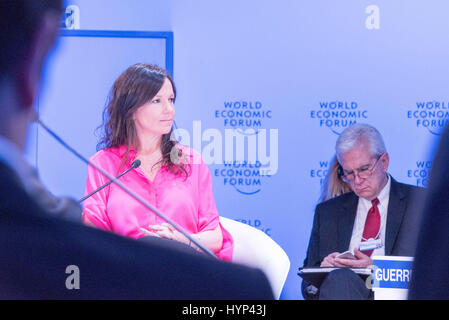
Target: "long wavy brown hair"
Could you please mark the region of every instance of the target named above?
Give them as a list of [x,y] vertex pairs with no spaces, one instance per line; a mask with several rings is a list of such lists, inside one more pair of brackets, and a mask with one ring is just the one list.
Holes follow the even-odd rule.
[[[176,98],[176,89],[173,80],[166,70],[154,65],[148,64],[140,63],[131,66],[121,74],[115,82],[109,94],[108,100],[103,113],[103,123],[99,128],[101,136],[97,147],[97,151],[105,148],[115,148],[126,145],[127,149],[122,161],[119,171],[123,168],[128,159],[131,147],[138,151],[139,144],[133,116],[137,109],[152,99],[159,92],[164,82],[168,78],[172,85],[174,94]],[[162,136],[161,147],[163,159],[154,165],[167,166],[170,171],[175,174],[185,173],[186,178],[189,174],[184,163],[175,160],[181,157],[182,150],[176,147],[177,141],[171,139],[173,127],[170,132]],[[173,157],[174,150],[178,157]]]

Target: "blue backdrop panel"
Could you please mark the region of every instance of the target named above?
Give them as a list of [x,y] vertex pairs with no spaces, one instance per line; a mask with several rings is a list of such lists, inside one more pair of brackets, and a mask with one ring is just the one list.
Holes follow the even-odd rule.
[[[391,159],[389,172],[399,181],[425,187],[432,160],[432,152],[449,109],[447,76],[449,70],[448,13],[449,3],[445,0],[426,1],[354,0],[341,1],[327,0],[303,1],[294,0],[222,1],[197,0],[174,1],[69,0],[68,4],[78,4],[81,14],[81,28],[89,29],[152,30],[173,30],[175,38],[177,100],[176,105],[176,124],[190,133],[188,144],[203,153],[211,143],[206,130],[217,130],[224,138],[226,129],[247,130],[278,130],[278,168],[276,174],[260,177],[256,176],[243,185],[230,178],[238,174],[242,164],[208,163],[212,175],[215,198],[220,215],[246,222],[266,232],[286,251],[291,261],[291,269],[282,295],[282,299],[302,299],[297,269],[304,260],[321,184],[334,151],[334,145],[339,133],[352,122],[367,122],[377,127],[383,135]],[[94,154],[96,141],[93,131],[100,122],[101,110],[112,81],[124,68],[145,58],[158,57],[157,51],[137,52],[130,47],[116,49],[128,51],[123,61],[114,58],[115,50],[98,49],[98,39],[66,52],[63,38],[53,72],[57,75],[47,87],[53,89],[42,98],[43,118],[86,155]],[[63,193],[71,184],[76,190],[70,191],[79,196],[84,186],[86,168],[56,144],[45,154],[40,145],[38,158],[42,176],[54,192]],[[240,117],[235,112],[242,109],[244,103],[251,104],[261,113]],[[76,56],[92,51],[96,52],[97,61],[81,60]],[[162,65],[165,56],[158,50]]]
[[[96,151],[97,136],[93,134],[96,128],[102,123],[102,111],[105,105],[108,94],[114,81],[127,67],[138,62],[153,63],[172,71],[172,33],[161,32],[71,31],[65,30],[56,52],[49,72],[46,76],[46,88],[39,100],[39,111],[41,120],[55,131],[68,143],[86,157],[92,156]],[[38,128],[37,141],[31,144],[37,147],[36,164],[40,175],[44,183],[54,192],[60,195],[69,195],[75,198],[79,198],[83,195],[87,172],[87,166],[67,151],[43,130]]]
[[[445,78],[448,68],[449,46],[447,40],[448,20],[442,17],[449,7],[446,1],[434,1],[432,5],[418,1],[330,1],[242,1],[232,0],[218,4],[204,0],[195,0],[194,4],[176,0],[173,5],[173,26],[176,44],[176,80],[178,87],[177,113],[178,125],[192,131],[192,120],[201,120],[202,131],[216,127],[223,135],[226,129],[246,130],[251,127],[259,129],[278,129],[278,170],[276,174],[253,181],[241,192],[220,173],[228,167],[224,164],[210,164],[218,210],[221,215],[246,222],[267,232],[287,253],[291,261],[291,269],[282,295],[283,299],[300,299],[300,281],[297,272],[305,257],[315,208],[319,197],[321,184],[333,154],[335,142],[340,132],[352,123],[363,122],[372,124],[382,133],[391,159],[389,171],[399,181],[421,186],[425,185],[432,158],[432,149],[447,110],[447,82]],[[255,114],[246,118],[229,113],[227,118],[222,116],[222,110],[237,111],[242,109],[243,102],[259,103],[264,111],[271,111],[271,117],[262,118]],[[232,168],[223,174],[236,175],[238,168]],[[210,142],[203,142],[203,148]]]

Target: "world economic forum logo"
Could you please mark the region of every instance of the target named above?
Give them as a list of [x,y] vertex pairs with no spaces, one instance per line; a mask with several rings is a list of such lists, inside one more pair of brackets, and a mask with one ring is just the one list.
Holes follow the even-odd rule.
[[262,219],[258,218],[237,218],[239,219],[234,219],[239,222],[244,223],[257,229],[263,232],[269,236],[271,237],[272,235],[272,228],[268,226],[263,223]]
[[214,117],[221,120],[225,128],[244,129],[252,128],[255,129],[257,135],[257,129],[264,127],[264,126],[268,120],[272,119],[272,110],[265,108],[261,101],[243,101],[237,100],[239,101],[225,101],[222,107],[214,110]]
[[427,187],[430,171],[432,165],[432,161],[426,160],[418,160],[414,162],[416,165],[408,169],[407,170],[407,177],[411,179],[416,186],[425,187]]
[[330,163],[326,160],[320,160],[315,164],[317,164],[314,168],[310,169],[310,178],[316,181],[318,181],[320,186],[322,186],[326,177],[328,173]]
[[363,120],[364,122],[368,117],[368,111],[360,106],[357,101],[337,101],[323,101],[319,102],[319,106],[314,108],[310,112],[310,119],[317,121],[320,127],[326,128],[338,136],[345,128]]
[[449,122],[449,102],[441,101],[418,101],[414,107],[406,112],[407,118],[415,122],[416,127],[426,129],[430,133],[434,135],[440,135],[443,129]]
[[261,164],[258,160],[253,164],[249,163],[246,161],[234,161],[229,163],[225,163],[223,168],[217,169],[214,170],[214,176],[221,178],[224,185],[233,187],[238,192],[245,195],[252,195],[260,192],[263,184],[271,175],[264,172],[261,168]]
[[228,100],[223,102],[222,106],[214,110],[214,118],[220,121],[223,127],[225,132],[232,135],[232,139],[236,141],[236,148],[244,152],[234,158],[229,157],[225,158],[222,165],[213,171],[214,176],[222,180],[223,185],[231,187],[241,194],[246,195],[253,195],[260,192],[263,186],[277,170],[277,160],[272,159],[267,162],[276,163],[275,167],[266,165],[267,163],[266,158],[267,154],[277,157],[278,129],[265,129],[268,125],[273,116],[272,110],[268,108],[260,101],[232,100]]
[[202,126],[202,121],[196,120],[192,122],[192,131],[185,128],[178,128],[173,131],[172,139],[199,152],[204,160],[205,164],[214,166],[211,169],[213,177],[221,180],[224,185],[229,187],[244,195],[252,195],[260,192],[263,185],[268,179],[277,173],[278,167],[278,129],[270,129],[260,128],[256,130],[252,128],[226,129],[209,128],[204,130]]

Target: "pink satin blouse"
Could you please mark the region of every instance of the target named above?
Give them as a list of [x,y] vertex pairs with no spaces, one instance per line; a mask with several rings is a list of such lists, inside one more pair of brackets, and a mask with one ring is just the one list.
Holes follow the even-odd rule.
[[[183,154],[187,154],[190,161],[190,174],[186,180],[184,174],[174,175],[165,166],[160,168],[152,182],[148,179],[140,168],[133,169],[119,179],[122,184],[153,206],[188,232],[192,234],[215,229],[219,224],[223,235],[223,245],[221,250],[215,254],[218,258],[229,261],[232,259],[233,243],[232,237],[220,224],[212,189],[212,182],[210,172],[201,155],[192,149],[182,146]],[[166,222],[129,195],[117,185],[111,184],[84,201],[82,218],[86,217],[98,228],[136,239],[144,235],[138,229]],[[120,169],[121,164],[126,150],[126,145],[118,148],[104,149],[98,152],[91,158],[92,162],[111,176],[115,177],[130,167],[137,154],[135,150],[130,151],[127,163]],[[88,194],[109,181],[109,179],[89,165],[85,194]]]

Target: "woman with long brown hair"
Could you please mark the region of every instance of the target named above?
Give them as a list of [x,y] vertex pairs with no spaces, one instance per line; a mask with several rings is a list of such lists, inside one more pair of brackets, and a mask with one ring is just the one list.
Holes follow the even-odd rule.
[[[130,168],[133,161],[137,159],[141,160],[141,166],[129,172],[120,178],[120,182],[163,213],[169,218],[185,229],[193,237],[214,252],[220,259],[231,260],[232,256],[233,243],[231,235],[221,226],[212,191],[212,183],[209,170],[200,154],[193,150],[174,141],[171,137],[175,113],[174,104],[176,92],[172,78],[166,71],[156,66],[147,64],[137,64],[128,68],[115,82],[109,96],[109,100],[104,112],[103,136],[97,147],[98,151],[90,160],[113,177]],[[180,241],[190,246],[190,241],[179,232],[114,184],[111,184],[86,200],[83,207],[83,220],[86,224],[136,239],[148,235]],[[109,181],[108,179],[89,165],[86,187],[86,195]]]

